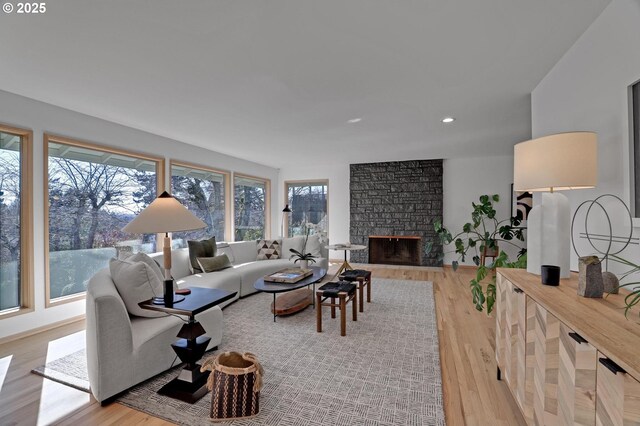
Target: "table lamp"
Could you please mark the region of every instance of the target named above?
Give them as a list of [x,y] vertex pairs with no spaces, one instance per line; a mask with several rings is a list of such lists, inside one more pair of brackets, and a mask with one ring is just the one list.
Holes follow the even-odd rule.
[[561,278],[567,278],[570,274],[570,211],[568,197],[555,191],[591,188],[595,187],[597,180],[597,135],[592,132],[570,132],[550,135],[514,145],[514,191],[542,192],[542,200],[539,206],[534,205],[527,218],[527,271],[541,276],[541,265],[555,265],[560,267]]
[[165,233],[163,244],[164,276],[164,301],[165,306],[172,306],[173,302],[173,280],[171,276],[171,242],[168,233],[173,232],[185,231],[205,228],[207,224],[194,215],[171,195],[165,191],[159,196],[148,206],[140,212],[136,218],[134,219],[122,229],[125,232],[137,234]]

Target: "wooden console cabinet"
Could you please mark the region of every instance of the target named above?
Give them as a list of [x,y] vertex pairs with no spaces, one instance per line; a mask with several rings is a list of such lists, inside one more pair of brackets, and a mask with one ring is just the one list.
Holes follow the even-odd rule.
[[590,299],[577,296],[577,276],[562,280],[559,287],[543,286],[540,277],[518,269],[498,269],[495,312],[496,318],[496,356],[499,379],[504,379],[529,425],[640,426],[640,320],[636,310],[626,320],[622,312],[624,294],[612,295],[602,299]]

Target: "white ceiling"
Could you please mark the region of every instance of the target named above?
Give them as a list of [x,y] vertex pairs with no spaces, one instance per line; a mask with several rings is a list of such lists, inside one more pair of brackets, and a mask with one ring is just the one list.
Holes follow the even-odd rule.
[[[276,167],[313,158],[314,163],[359,162],[499,154],[511,152],[513,144],[531,137],[530,92],[611,0],[292,0],[110,1],[60,0],[47,3],[47,12],[41,16],[0,15],[0,89],[196,145]],[[451,125],[443,125],[439,120],[450,114],[458,119]],[[348,125],[347,120],[359,117],[361,122]]]

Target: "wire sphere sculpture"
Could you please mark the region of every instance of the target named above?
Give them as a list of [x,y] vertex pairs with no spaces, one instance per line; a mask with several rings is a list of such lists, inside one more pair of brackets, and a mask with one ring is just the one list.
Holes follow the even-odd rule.
[[[608,260],[609,256],[619,254],[623,251],[630,245],[638,245],[638,239],[633,237],[633,220],[631,212],[629,208],[621,198],[612,194],[604,194],[592,200],[587,200],[580,204],[573,215],[571,226],[571,240],[573,249],[577,256],[581,257],[576,245],[576,240],[574,232],[578,215],[585,207],[586,209],[584,220],[584,231],[579,233],[579,239],[586,239],[591,247],[601,256],[601,260]],[[628,219],[628,232],[621,235],[615,235],[610,215],[603,205],[603,200],[609,198],[623,206],[622,210]],[[590,232],[589,227],[589,218],[595,205],[600,208],[606,218],[606,222],[608,229],[608,234],[603,234]],[[606,244],[606,251],[596,245],[593,241],[604,241]]]

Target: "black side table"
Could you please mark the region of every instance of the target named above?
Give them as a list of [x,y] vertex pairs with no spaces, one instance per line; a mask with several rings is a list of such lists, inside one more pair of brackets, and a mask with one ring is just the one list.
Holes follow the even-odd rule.
[[185,365],[179,375],[161,388],[157,393],[190,403],[195,403],[207,393],[206,384],[210,371],[200,372],[200,365],[196,362],[201,359],[210,341],[210,337],[205,336],[205,331],[201,324],[195,320],[195,315],[222,303],[234,297],[238,293],[215,289],[196,287],[190,287],[191,293],[187,295],[184,300],[174,303],[172,307],[167,307],[163,305],[155,305],[151,299],[138,304],[141,308],[170,314],[188,316],[188,322],[184,324],[177,335],[179,339],[171,345],[176,354]]

